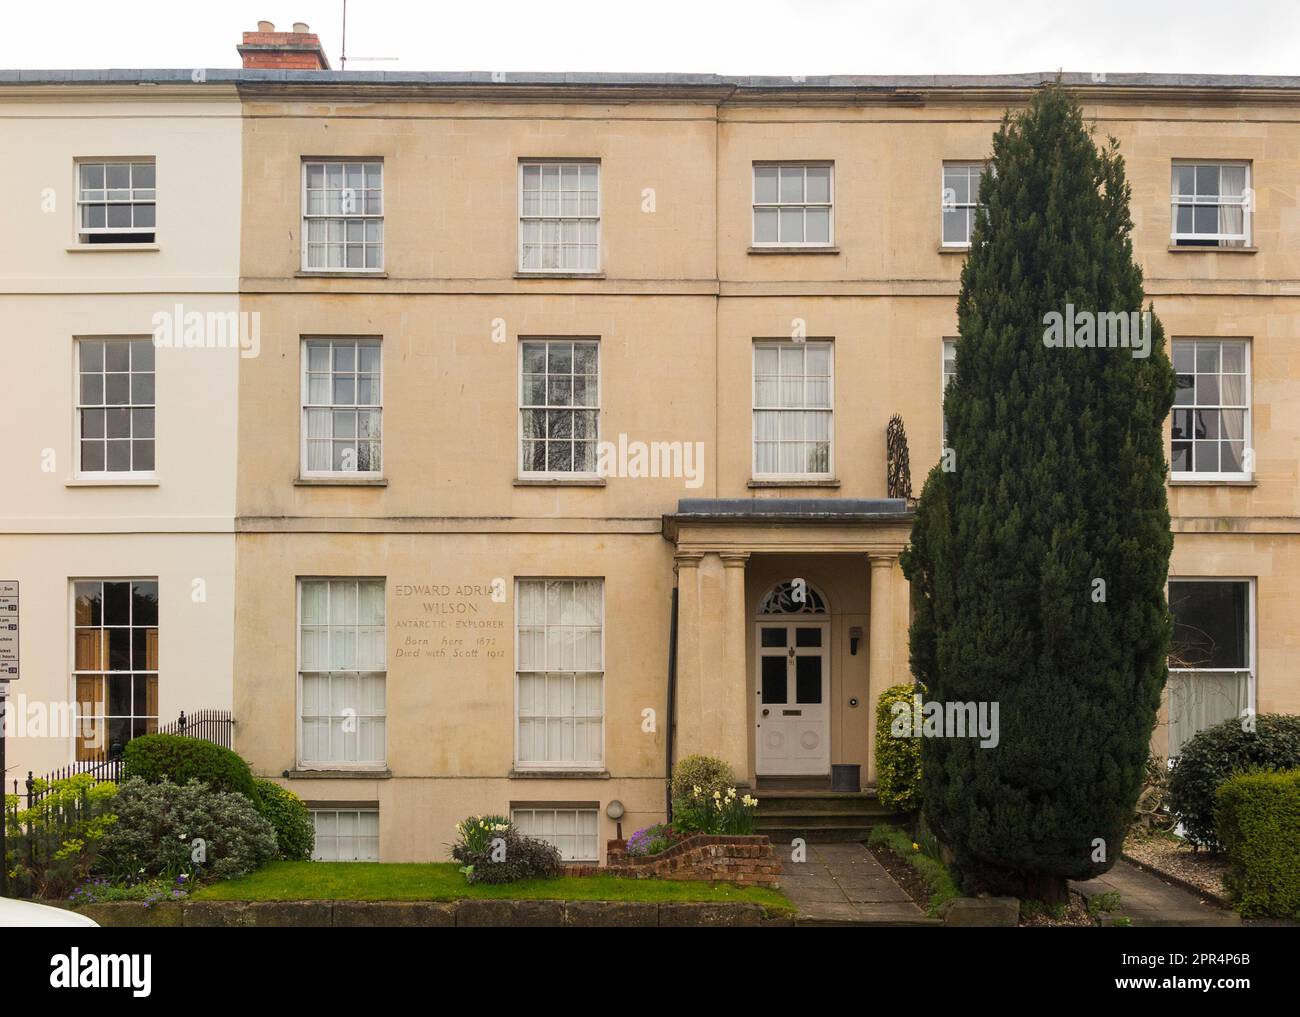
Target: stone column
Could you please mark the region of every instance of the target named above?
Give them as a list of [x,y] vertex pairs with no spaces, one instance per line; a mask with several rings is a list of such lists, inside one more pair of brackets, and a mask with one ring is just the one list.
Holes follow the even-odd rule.
[[748,613],[746,609],[745,568],[749,554],[744,552],[725,552],[720,555],[724,571],[722,607],[722,657],[714,688],[709,690],[717,705],[717,718],[720,725],[718,757],[729,763],[737,782],[752,783],[750,757],[753,729],[750,708],[753,695],[747,660]]
[[894,580],[897,563],[897,555],[871,553],[869,558],[870,566],[870,590],[868,707],[870,723],[870,735],[868,752],[867,783],[875,784],[877,779],[874,741],[876,708],[882,691],[895,681],[895,646],[899,638],[895,616],[896,597]]
[[675,555],[674,565],[677,576],[678,598],[676,678],[676,727],[673,764],[682,757],[696,751],[703,739],[703,704],[701,680],[700,642],[701,608],[699,566],[704,554],[696,552],[680,552]]

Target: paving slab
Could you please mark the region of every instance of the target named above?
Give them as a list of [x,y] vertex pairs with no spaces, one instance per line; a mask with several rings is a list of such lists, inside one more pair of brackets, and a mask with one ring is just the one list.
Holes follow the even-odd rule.
[[1128,917],[1132,926],[1228,926],[1241,924],[1240,916],[1235,912],[1218,907],[1175,885],[1165,882],[1154,875],[1121,860],[1105,875],[1071,884],[1088,899],[1103,893],[1113,892],[1120,894],[1120,904],[1116,911],[1107,917],[1112,921],[1117,916]]
[[926,921],[924,913],[862,844],[858,843],[808,844],[806,862],[795,862],[783,857],[781,884],[783,890],[797,909],[796,924],[819,925],[844,925],[921,923]]

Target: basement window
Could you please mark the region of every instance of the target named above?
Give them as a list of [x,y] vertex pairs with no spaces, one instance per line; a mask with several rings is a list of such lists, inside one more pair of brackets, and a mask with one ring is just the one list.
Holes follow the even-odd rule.
[[78,163],[78,191],[77,206],[78,242],[84,244],[154,244],[156,236],[156,166],[152,160],[143,161],[84,161]]

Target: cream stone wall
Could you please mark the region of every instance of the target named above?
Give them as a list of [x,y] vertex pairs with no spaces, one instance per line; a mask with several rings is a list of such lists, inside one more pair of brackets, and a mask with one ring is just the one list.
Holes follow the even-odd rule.
[[[529,103],[474,96],[342,99],[337,92],[287,99],[261,87],[245,90],[242,306],[262,314],[264,355],[240,364],[238,740],[258,772],[280,777],[313,802],[379,802],[383,859],[442,858],[456,819],[525,801],[627,805],[627,831],[661,816],[666,717],[653,737],[641,731],[641,708],[667,706],[668,611],[675,570],[682,590],[676,754],[709,750],[753,780],[753,610],[770,585],[797,572],[821,586],[832,600],[832,761],[859,763],[872,781],[871,717],[881,688],[907,677],[907,588],[895,559],[907,532],[893,523],[827,535],[727,526],[665,541],[660,520],[683,498],[885,497],[885,424],[897,412],[907,425],[915,493],[940,453],[942,340],[955,336],[961,254],[939,251],[942,161],[982,159],[1005,106],[1025,95],[924,92],[916,102],[789,102],[774,98],[648,95],[615,102],[543,96]],[[1133,187],[1134,250],[1168,335],[1244,337],[1252,340],[1254,483],[1171,488],[1176,544],[1171,574],[1257,576],[1259,708],[1300,711],[1288,607],[1299,579],[1295,339],[1300,111],[1245,92],[1146,93],[1126,100],[1103,88],[1086,95],[1086,116],[1119,139]],[[433,662],[399,656],[400,585],[539,575],[606,578],[606,778],[513,778],[513,631],[509,605],[495,605],[502,658]],[[389,587],[389,777],[320,777],[295,772],[294,580],[301,575],[385,576]],[[538,487],[518,482],[518,341],[539,335],[599,339],[602,438],[704,442],[706,467],[697,488],[676,479],[609,478],[604,485]],[[358,334],[383,341],[385,485],[322,486],[299,483],[301,337]],[[788,339],[796,331],[834,343],[834,478],[809,485],[756,483],[752,477],[752,350],[755,339]],[[381,277],[305,276],[299,269],[301,163],[304,157],[377,157],[385,162],[385,270]],[[601,161],[601,277],[522,279],[517,271],[519,159],[534,157]],[[756,160],[826,160],[835,163],[835,254],[750,253],[752,166]],[[1168,251],[1170,161],[1176,158],[1250,159],[1255,193],[1252,251]],[[847,650],[851,626],[865,630],[857,655]]]
[[[241,106],[232,86],[175,87],[61,86],[0,87],[0,121],[8,152],[6,183],[12,198],[0,213],[9,239],[0,251],[0,373],[9,392],[0,405],[0,432],[6,436],[7,465],[0,489],[0,577],[21,583],[21,673],[10,689],[18,724],[8,745],[6,789],[30,770],[39,776],[73,761],[73,732],[41,729],[33,718],[67,709],[74,693],[71,580],[157,578],[159,585],[159,721],[174,723],[180,710],[229,709],[232,701],[238,349],[156,348],[156,472],[149,480],[88,480],[77,475],[75,346],[77,338],[148,338],[157,313],[237,313],[241,173]],[[157,244],[129,249],[86,248],[76,245],[76,159],[154,158],[157,168]]]

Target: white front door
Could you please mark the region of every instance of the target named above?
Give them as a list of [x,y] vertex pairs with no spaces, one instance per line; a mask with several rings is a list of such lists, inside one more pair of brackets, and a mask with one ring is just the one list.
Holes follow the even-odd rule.
[[824,775],[830,772],[829,701],[829,623],[825,621],[764,621],[757,623],[756,642],[756,772],[760,775]]

